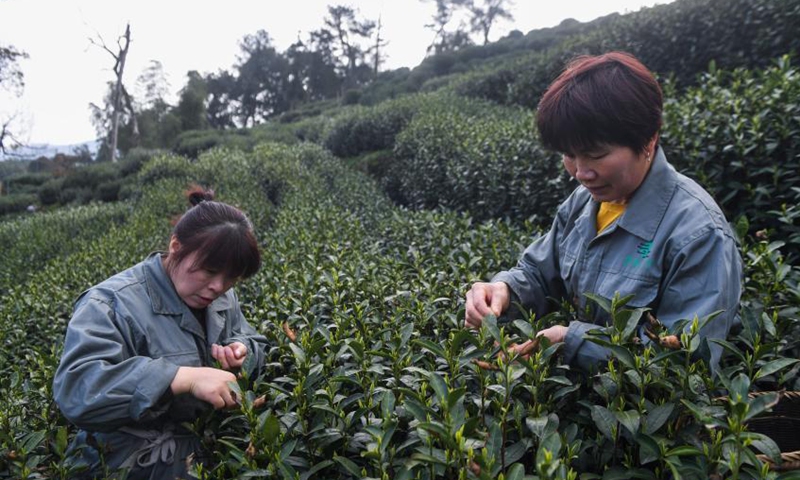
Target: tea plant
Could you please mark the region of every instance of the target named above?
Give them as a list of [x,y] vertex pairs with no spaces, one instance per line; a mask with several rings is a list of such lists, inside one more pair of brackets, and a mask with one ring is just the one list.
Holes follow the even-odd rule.
[[262,244],[263,269],[237,288],[246,317],[272,342],[262,377],[241,379],[234,387],[241,404],[236,410],[210,413],[189,426],[200,438],[209,462],[192,468],[193,477],[205,479],[241,478],[510,479],[533,478],[779,478],[766,461],[779,453],[769,438],[747,430],[748,421],[774,404],[774,396],[747,397],[748,392],[797,387],[797,344],[798,272],[768,239],[744,237],[746,275],[742,330],[721,343],[726,352],[717,378],[699,360],[697,333],[707,319],[689,319],[668,332],[644,310],[627,310],[624,298],[592,299],[611,314],[612,323],[588,339],[607,347],[611,357],[593,372],[575,371],[561,361],[558,347],[541,340],[527,354],[513,354],[510,346],[530,340],[544,326],[567,323],[575,313],[566,309],[543,318],[488,319],[478,331],[463,329],[463,295],[469,285],[509,266],[538,231],[535,226],[496,220],[479,223],[465,214],[437,211],[410,211],[389,202],[375,183],[348,168],[321,148],[307,144],[290,147],[270,143],[252,151],[213,150],[192,163],[178,157],[155,158],[139,172],[140,187],[124,222],[97,229],[91,240],[62,257],[54,256],[6,293],[0,310],[0,386],[7,396],[0,408],[0,478],[72,477],[65,447],[75,431],[55,409],[50,388],[73,298],[83,289],[165,246],[172,216],[183,211],[181,192],[192,181],[214,187],[220,199],[240,206],[251,215]]

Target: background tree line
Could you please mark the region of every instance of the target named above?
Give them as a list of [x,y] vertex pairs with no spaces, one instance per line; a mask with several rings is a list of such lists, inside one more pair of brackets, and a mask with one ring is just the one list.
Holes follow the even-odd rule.
[[[350,6],[332,4],[323,20],[323,25],[292,44],[283,52],[278,50],[268,32],[262,29],[240,40],[238,57],[233,67],[206,74],[190,70],[175,106],[166,101],[169,88],[161,64],[154,60],[136,80],[140,94],[122,105],[117,148],[124,153],[133,148],[173,148],[180,132],[193,130],[249,128],[309,103],[337,99],[346,104],[357,103],[360,90],[377,79],[386,60],[385,48],[388,42],[383,35],[381,19],[366,19]],[[514,19],[508,9],[509,0],[420,0],[435,3],[436,11],[427,27],[435,34],[428,51],[431,55],[456,51],[474,44],[471,33],[487,44],[490,30],[501,19]],[[116,84],[111,82],[103,105],[92,105],[92,118],[100,138],[109,138],[112,131]],[[97,159],[109,159],[111,141],[103,144]]]

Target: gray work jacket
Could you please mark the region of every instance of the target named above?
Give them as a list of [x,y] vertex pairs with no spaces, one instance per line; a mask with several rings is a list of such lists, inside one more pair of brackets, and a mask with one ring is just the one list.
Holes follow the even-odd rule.
[[[244,318],[232,288],[207,306],[205,332],[191,310],[179,297],[162,265],[160,253],[153,253],[136,266],[117,274],[83,293],[76,302],[67,330],[64,351],[53,384],[55,399],[66,418],[83,430],[74,443],[87,442],[87,434],[113,451],[105,453],[105,464],[113,468],[126,464],[135,470],[145,466],[154,472],[152,479],[185,471],[184,458],[195,449],[196,441],[188,436],[180,436],[176,446],[171,433],[180,422],[193,420],[212,407],[189,394],[173,395],[169,387],[180,366],[200,367],[213,365],[209,347],[214,343],[225,345],[237,341],[245,344],[256,368],[264,364],[267,341],[250,326]],[[83,460],[97,469],[97,452],[85,445],[72,445],[74,451],[82,451]],[[139,464],[130,465],[131,456],[141,456]],[[159,460],[144,466],[145,456]],[[173,451],[152,452],[163,445]]]
[[522,306],[541,316],[553,310],[555,302],[566,300],[573,304],[578,312],[589,312],[586,316],[570,323],[562,351],[565,361],[586,369],[608,358],[608,350],[584,339],[586,331],[609,323],[608,315],[594,305],[587,306],[586,293],[594,293],[611,299],[617,291],[622,295],[635,294],[629,307],[649,307],[659,320],[669,327],[680,319],[700,317],[722,310],[700,333],[709,350],[712,369],[717,367],[722,348],[706,339],[724,339],[735,322],[741,293],[742,263],[737,243],[730,227],[720,209],[708,193],[692,180],[674,170],[659,147],[648,174],[629,202],[622,216],[598,236],[596,229],[596,217],[599,206],[584,187],[578,187],[559,208],[550,231],[532,243],[524,252],[516,267],[496,275],[492,280],[506,282]]

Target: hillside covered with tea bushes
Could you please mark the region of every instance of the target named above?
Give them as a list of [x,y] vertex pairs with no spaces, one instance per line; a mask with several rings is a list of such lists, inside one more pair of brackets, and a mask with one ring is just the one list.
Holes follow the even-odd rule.
[[[413,209],[444,208],[468,213],[476,219],[507,218],[518,221],[534,218],[539,222],[549,222],[557,204],[575,187],[561,169],[559,156],[540,147],[534,127],[535,112],[521,107],[502,106],[485,100],[466,98],[444,88],[438,92],[410,95],[372,107],[350,107],[333,116],[314,117],[288,124],[274,124],[263,127],[295,135],[292,141],[315,141],[377,179],[389,197],[395,202]],[[721,70],[713,62],[709,70],[698,75],[699,85],[682,89],[673,81],[664,82],[665,104],[661,143],[671,163],[709,190],[732,222],[741,217],[748,218],[751,233],[766,229],[789,244],[788,250],[794,257],[800,250],[797,206],[800,202],[800,74],[789,56],[778,57],[765,69]]]
[[[678,0],[668,5],[508,37],[493,44],[428,58],[416,69],[388,73],[343,103],[333,100],[307,105],[250,129],[185,131],[170,152],[132,150],[122,163],[84,166],[59,177],[30,172],[16,176],[0,210],[15,213],[35,196],[43,208],[33,215],[0,218],[0,239],[6,247],[0,261],[0,478],[75,478],[65,447],[76,433],[54,404],[51,385],[75,297],[88,287],[166,247],[172,219],[187,208],[182,192],[193,183],[212,187],[219,199],[245,209],[255,225],[265,263],[259,274],[236,287],[247,319],[271,341],[264,375],[239,380],[240,407],[199,419],[189,427],[201,438],[208,463],[192,471],[194,478],[369,479],[617,479],[800,478],[796,473],[780,471],[780,447],[759,428],[758,420],[776,405],[779,391],[800,391],[800,209],[800,78],[797,67],[800,0]],[[672,332],[680,336],[681,349],[640,343],[634,333],[645,312],[625,309],[626,298],[592,299],[615,320],[595,341],[612,349],[614,358],[590,375],[562,364],[557,345],[541,344],[529,358],[509,357],[508,346],[531,339],[541,326],[569,322],[569,307],[546,318],[488,319],[480,332],[463,329],[464,295],[469,286],[513,265],[523,248],[549,225],[556,206],[576,185],[564,174],[558,154],[542,149],[533,126],[538,96],[574,54],[630,50],[659,75],[666,94],[661,146],[676,168],[701,183],[718,200],[740,239],[745,268],[740,327],[725,340],[721,374],[714,376],[693,357],[699,343],[695,335],[707,318],[688,318]]]
[[[560,364],[557,346],[543,345],[528,359],[499,360],[498,351],[531,337],[544,323],[566,322],[568,312],[498,326],[494,321],[478,332],[463,329],[463,295],[468,285],[510,265],[538,229],[497,219],[479,223],[466,214],[410,210],[394,205],[372,180],[350,168],[318,146],[265,144],[248,153],[236,150],[214,150],[193,161],[171,155],[152,159],[138,174],[137,194],[122,206],[110,204],[66,211],[75,218],[93,219],[75,237],[80,246],[40,260],[28,274],[6,284],[0,315],[0,387],[5,394],[0,410],[0,478],[71,478],[64,447],[74,433],[52,402],[51,384],[72,302],[79,291],[165,246],[172,216],[184,210],[182,191],[190,182],[215,186],[219,198],[249,212],[257,228],[265,263],[260,273],[237,288],[246,316],[272,343],[264,376],[239,381],[241,408],[204,417],[192,425],[213,461],[193,473],[199,478],[379,478],[384,479],[483,478],[708,478],[713,475],[743,478],[781,478],[764,463],[780,453],[774,442],[744,426],[773,403],[774,394],[748,399],[747,391],[800,390],[798,355],[798,269],[783,262],[779,243],[744,236],[747,279],[743,308],[744,328],[725,343],[724,373],[717,379],[691,358],[697,324],[681,337],[685,349],[674,351],[635,342],[632,334],[642,312],[625,310],[624,299],[598,300],[617,320],[606,332],[616,357],[591,377]],[[20,218],[4,225],[30,237],[30,247],[10,249],[8,264],[21,264],[34,243],[50,250],[61,226],[44,216],[38,224]]]

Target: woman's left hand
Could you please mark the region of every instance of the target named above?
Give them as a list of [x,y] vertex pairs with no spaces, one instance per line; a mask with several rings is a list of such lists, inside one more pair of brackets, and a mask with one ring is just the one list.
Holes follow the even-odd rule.
[[212,349],[211,353],[212,357],[220,363],[222,369],[231,370],[241,367],[247,354],[247,348],[242,342],[234,342],[228,345],[224,346],[216,344],[212,344]]
[[[550,344],[562,342],[564,341],[568,330],[568,327],[556,325],[537,332],[536,337],[544,336],[549,340]],[[521,344],[510,347],[510,351],[519,353],[525,351],[530,351],[530,345],[533,341],[532,339]],[[525,354],[525,358],[529,357]]]
[[568,329],[568,327],[559,325],[555,325],[546,329],[538,331],[536,336],[544,336],[549,340],[551,344],[555,343],[564,342]]

